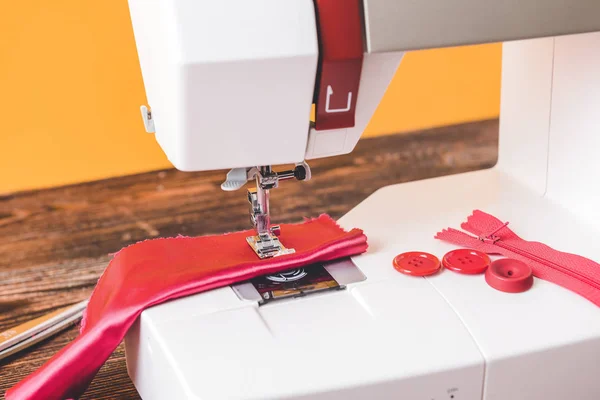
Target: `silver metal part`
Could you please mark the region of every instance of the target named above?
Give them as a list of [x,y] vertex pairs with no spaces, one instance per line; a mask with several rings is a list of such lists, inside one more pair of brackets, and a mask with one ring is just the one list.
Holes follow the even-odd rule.
[[248,237],[247,241],[261,259],[281,255],[284,249],[279,240],[271,231],[269,201],[270,189],[278,187],[278,174],[273,172],[270,166],[263,166],[258,168],[258,172],[255,177],[256,183],[256,189],[252,189],[248,190],[248,199],[250,206],[251,220],[257,232],[257,236]]
[[263,182],[262,174],[258,174],[256,177],[256,189],[248,189],[248,200],[250,204],[251,220],[259,236],[265,234],[270,234],[270,211],[269,206],[270,188],[276,187],[276,180],[274,184],[270,179],[264,183]]
[[271,233],[267,234],[252,236],[246,238],[247,242],[261,259],[269,258],[289,254],[295,253],[295,249],[289,249],[282,245],[277,236]]
[[221,186],[223,190],[236,190],[245,184],[244,180],[255,179],[256,187],[248,190],[248,199],[250,206],[250,219],[258,235],[247,237],[247,241],[261,259],[280,255],[293,253],[294,249],[286,249],[281,243],[278,238],[280,230],[280,226],[271,226],[269,197],[271,190],[278,187],[279,182],[292,179],[307,180],[311,177],[309,165],[303,162],[296,165],[292,171],[274,172],[270,166],[264,166],[248,169],[233,169],[227,175],[227,179]]
[[[221,185],[222,190],[227,191],[234,191],[241,188],[250,180],[255,179],[260,170],[257,166],[252,168],[237,168],[231,169],[228,173],[225,181]],[[275,180],[278,182],[295,178],[298,180],[302,180],[307,181],[311,179],[311,171],[309,165],[305,162],[296,164],[293,170],[284,171],[276,173],[272,172],[276,177],[271,180]]]
[[[362,271],[354,264],[352,260],[348,258],[323,264],[325,268],[338,283],[341,286],[345,286],[366,280],[366,277]],[[254,301],[260,303],[263,299],[251,282],[242,282],[232,286],[232,288],[240,300]],[[294,271],[286,271],[289,273]]]
[[89,301],[85,300],[72,306],[53,312],[0,333],[0,360],[1,360],[20,351],[24,350],[72,325],[81,318],[88,302]]

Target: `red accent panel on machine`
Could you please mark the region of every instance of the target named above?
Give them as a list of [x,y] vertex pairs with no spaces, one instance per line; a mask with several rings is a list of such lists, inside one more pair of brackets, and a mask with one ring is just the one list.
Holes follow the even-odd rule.
[[361,0],[315,0],[319,30],[320,52],[319,67],[319,75],[317,81],[315,126],[315,130],[327,130],[353,127],[355,123],[355,113],[362,67],[364,49],[363,45]]

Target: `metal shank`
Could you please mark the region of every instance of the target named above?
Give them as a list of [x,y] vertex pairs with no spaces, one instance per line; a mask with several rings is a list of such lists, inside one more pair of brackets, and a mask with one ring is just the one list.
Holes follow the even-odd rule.
[[259,236],[270,234],[270,215],[269,202],[270,192],[269,185],[263,182],[263,177],[268,177],[272,172],[270,166],[260,167],[260,173],[256,175],[256,200],[252,205],[253,211],[252,209],[253,222]]

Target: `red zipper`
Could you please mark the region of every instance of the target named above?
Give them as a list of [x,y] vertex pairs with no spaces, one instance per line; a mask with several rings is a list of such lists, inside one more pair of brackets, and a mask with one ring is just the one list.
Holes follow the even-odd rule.
[[461,231],[450,228],[438,233],[436,238],[464,247],[468,247],[491,254],[499,254],[504,256],[518,259],[530,265],[535,275],[539,278],[556,283],[581,295],[600,306],[600,264],[586,258],[573,254],[561,252],[538,242],[530,242],[521,238],[508,228],[508,224],[477,209],[461,226],[465,231],[470,232],[473,236]]

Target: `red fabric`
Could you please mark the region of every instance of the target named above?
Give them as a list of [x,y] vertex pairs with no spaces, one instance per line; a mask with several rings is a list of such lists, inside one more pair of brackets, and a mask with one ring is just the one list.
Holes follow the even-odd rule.
[[435,238],[447,241],[459,246],[470,248],[490,254],[498,254],[524,262],[532,268],[534,276],[557,284],[581,295],[600,307],[600,264],[578,255],[558,251],[542,243],[524,240],[507,227],[506,223],[491,215],[476,209],[461,226],[466,231],[472,233],[475,237],[458,230],[450,228],[438,233]]
[[251,235],[252,231],[239,232],[218,236],[186,238],[157,239],[138,243],[121,250],[111,261],[97,285],[91,297],[82,322],[80,335],[71,343],[60,351],[41,368],[6,393],[6,400],[45,399],[43,400],[78,398],[86,389],[99,369],[123,339],[127,331],[144,309],[169,300],[221,287],[262,275],[318,262],[336,259],[361,253],[367,250],[366,236],[358,228],[345,233],[329,216],[323,215],[318,218],[299,224],[282,225],[280,240],[286,247],[295,249],[297,253],[264,260],[260,260],[246,242],[245,238]]

